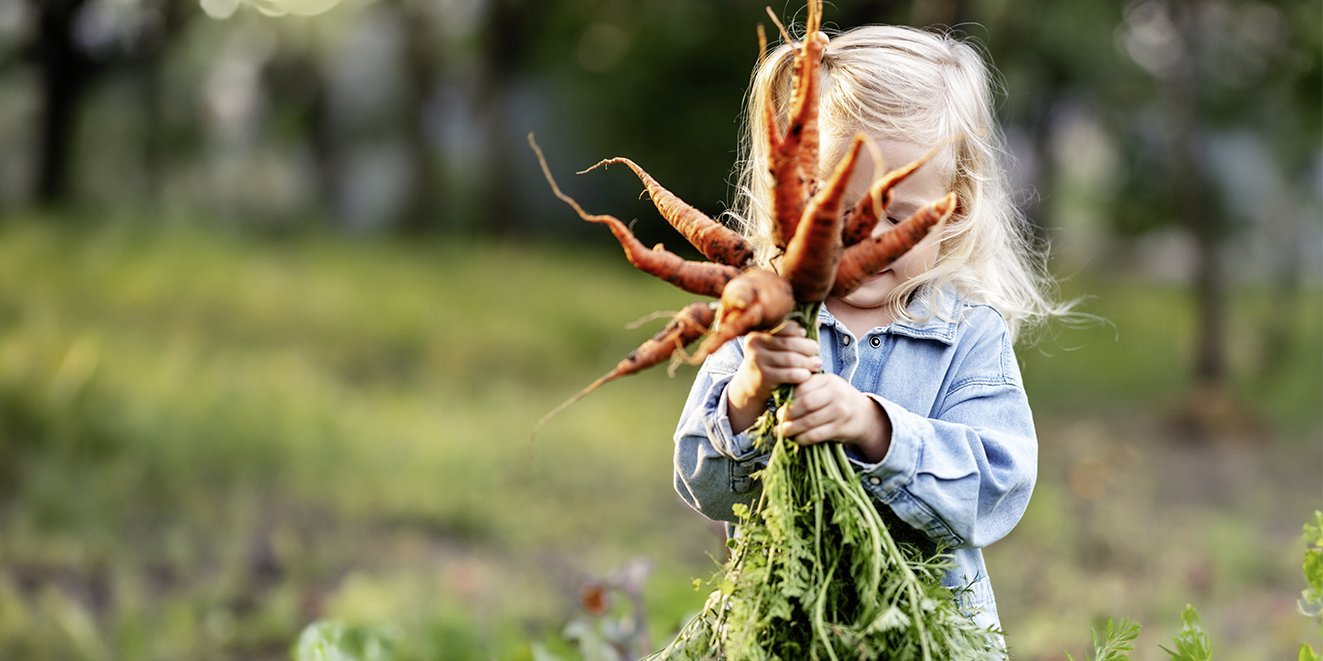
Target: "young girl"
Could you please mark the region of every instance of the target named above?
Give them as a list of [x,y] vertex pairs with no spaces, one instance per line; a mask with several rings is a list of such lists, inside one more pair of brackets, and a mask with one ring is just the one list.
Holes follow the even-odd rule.
[[[706,361],[697,377],[676,431],[675,485],[689,505],[713,520],[733,521],[732,504],[756,502],[760,485],[751,475],[765,464],[767,450],[755,448],[747,432],[779,384],[796,384],[796,396],[781,423],[783,432],[803,445],[832,441],[843,442],[865,486],[890,519],[907,525],[915,534],[953,550],[955,564],[942,583],[962,590],[961,605],[978,623],[1000,628],[995,600],[980,549],[1007,535],[1024,513],[1036,478],[1037,441],[1013,346],[1020,332],[1066,310],[1044,295],[1050,283],[1031,244],[1024,219],[1013,206],[1001,162],[1002,139],[993,117],[989,74],[977,51],[946,34],[899,27],[869,26],[832,37],[823,57],[820,117],[824,179],[857,132],[875,140],[884,163],[861,162],[845,200],[859,199],[876,173],[912,161],[936,145],[946,145],[936,157],[897,188],[888,212],[892,224],[951,190],[961,200],[954,216],[913,250],[845,298],[828,298],[819,319],[819,342],[808,341],[802,328],[792,325],[773,334],[755,333],[728,343]],[[747,154],[740,177],[742,196],[735,213],[765,263],[771,250],[766,142],[759,113],[770,96],[778,102],[784,126],[792,60],[791,47],[782,45],[759,64],[749,98]]]

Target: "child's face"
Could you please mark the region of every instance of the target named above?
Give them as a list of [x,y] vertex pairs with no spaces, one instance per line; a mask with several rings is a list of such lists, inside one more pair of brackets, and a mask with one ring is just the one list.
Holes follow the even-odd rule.
[[[899,285],[931,269],[937,257],[939,245],[935,231],[886,269],[877,274],[852,293],[840,300],[854,308],[876,308],[884,305],[890,293]],[[950,179],[937,163],[928,163],[893,189],[892,200],[886,211],[887,218],[881,220],[873,233],[878,235],[890,230],[892,226],[906,219],[921,207],[944,196],[950,189]],[[887,169],[895,168],[911,162],[927,152],[926,147],[911,143],[883,139],[876,142],[884,162],[878,176]],[[864,149],[845,195],[846,204],[852,204],[866,193],[875,176],[875,167],[868,149]]]

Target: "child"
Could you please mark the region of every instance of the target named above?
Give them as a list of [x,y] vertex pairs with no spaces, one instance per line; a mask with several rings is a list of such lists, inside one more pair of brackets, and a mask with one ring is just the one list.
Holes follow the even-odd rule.
[[[1050,282],[1030,244],[1024,221],[1011,202],[1001,163],[1001,137],[993,117],[989,75],[977,51],[947,35],[900,27],[869,26],[848,31],[830,40],[823,57],[820,120],[824,179],[857,132],[876,140],[884,164],[861,162],[845,200],[859,199],[877,171],[911,162],[935,145],[945,145],[935,158],[897,188],[888,212],[891,224],[951,190],[961,200],[954,216],[908,254],[845,298],[828,298],[819,319],[820,342],[808,340],[803,329],[792,324],[773,334],[758,332],[728,343],[707,360],[697,377],[676,431],[675,482],[677,491],[691,506],[712,519],[733,521],[732,504],[755,502],[761,485],[751,477],[766,461],[766,449],[755,449],[747,432],[778,384],[796,384],[796,395],[781,424],[783,432],[801,444],[842,441],[867,489],[888,517],[953,550],[955,564],[942,583],[963,588],[960,605],[981,625],[1001,627],[981,549],[1008,533],[1024,513],[1035,481],[1037,446],[1033,421],[1012,347],[1020,331],[1068,310],[1044,296]],[[765,263],[771,251],[767,156],[760,112],[770,95],[779,102],[784,126],[792,53],[784,44],[760,63],[749,98],[747,153],[740,177],[741,198],[734,213]]]

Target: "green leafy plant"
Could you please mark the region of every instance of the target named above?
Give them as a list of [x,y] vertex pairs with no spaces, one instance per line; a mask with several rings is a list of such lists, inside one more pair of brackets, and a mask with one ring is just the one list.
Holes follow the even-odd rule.
[[397,637],[394,632],[383,628],[365,625],[348,625],[333,621],[319,621],[311,624],[302,631],[293,651],[294,661],[389,661],[397,658]]
[[1201,626],[1199,613],[1192,605],[1186,604],[1182,613],[1183,628],[1174,638],[1174,650],[1165,646],[1161,646],[1171,659],[1178,661],[1207,661],[1211,659],[1210,642],[1207,634]]
[[[1306,523],[1303,527],[1303,537],[1306,547],[1302,568],[1306,582],[1306,587],[1302,592],[1298,605],[1303,615],[1319,620],[1320,632],[1323,633],[1323,511],[1315,510],[1313,523]],[[1306,643],[1300,648],[1299,657],[1301,661],[1319,661],[1323,658]]]
[[[1093,651],[1091,657],[1091,661],[1127,661],[1129,657],[1128,653],[1134,651],[1134,643],[1141,629],[1140,625],[1135,621],[1128,618],[1122,618],[1118,621],[1108,618],[1101,633],[1098,628],[1091,629],[1091,635]],[[1070,661],[1074,661],[1074,657],[1067,652],[1066,656]]]

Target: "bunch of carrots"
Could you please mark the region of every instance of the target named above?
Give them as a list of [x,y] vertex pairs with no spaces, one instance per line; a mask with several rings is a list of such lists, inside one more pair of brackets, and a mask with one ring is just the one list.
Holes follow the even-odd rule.
[[[994,640],[959,612],[950,590],[939,585],[947,556],[898,542],[863,487],[838,442],[802,447],[776,433],[776,411],[790,404],[794,386],[783,386],[751,431],[758,446],[771,450],[767,467],[758,474],[763,490],[754,508],[736,507],[741,533],[731,540],[731,552],[704,607],[655,658],[858,658],[929,659],[984,658]],[[659,245],[647,249],[616,216],[589,213],[558,187],[531,134],[528,138],[554,193],[587,221],[608,226],[633,266],[691,293],[720,300],[717,305],[699,300],[675,314],[662,330],[549,416],[608,382],[673,359],[697,364],[725,343],[750,332],[775,330],[793,319],[816,340],[818,311],[828,296],[845,296],[904,254],[953,213],[957,202],[953,192],[925,206],[888,232],[873,234],[895,186],[923,165],[931,154],[879,177],[848,210],[843,196],[867,139],[857,136],[825,182],[818,179],[819,141],[817,124],[819,72],[826,40],[820,32],[822,0],[809,0],[804,40],[792,40],[782,27],[783,38],[794,45],[793,86],[785,128],[770,103],[764,113],[771,155],[773,239],[780,254],[777,270],[753,263],[753,249],[743,237],[671,193],[632,160],[619,157],[604,160],[582,172],[621,163],[635,172],[661,215],[710,261],[688,261]]]

